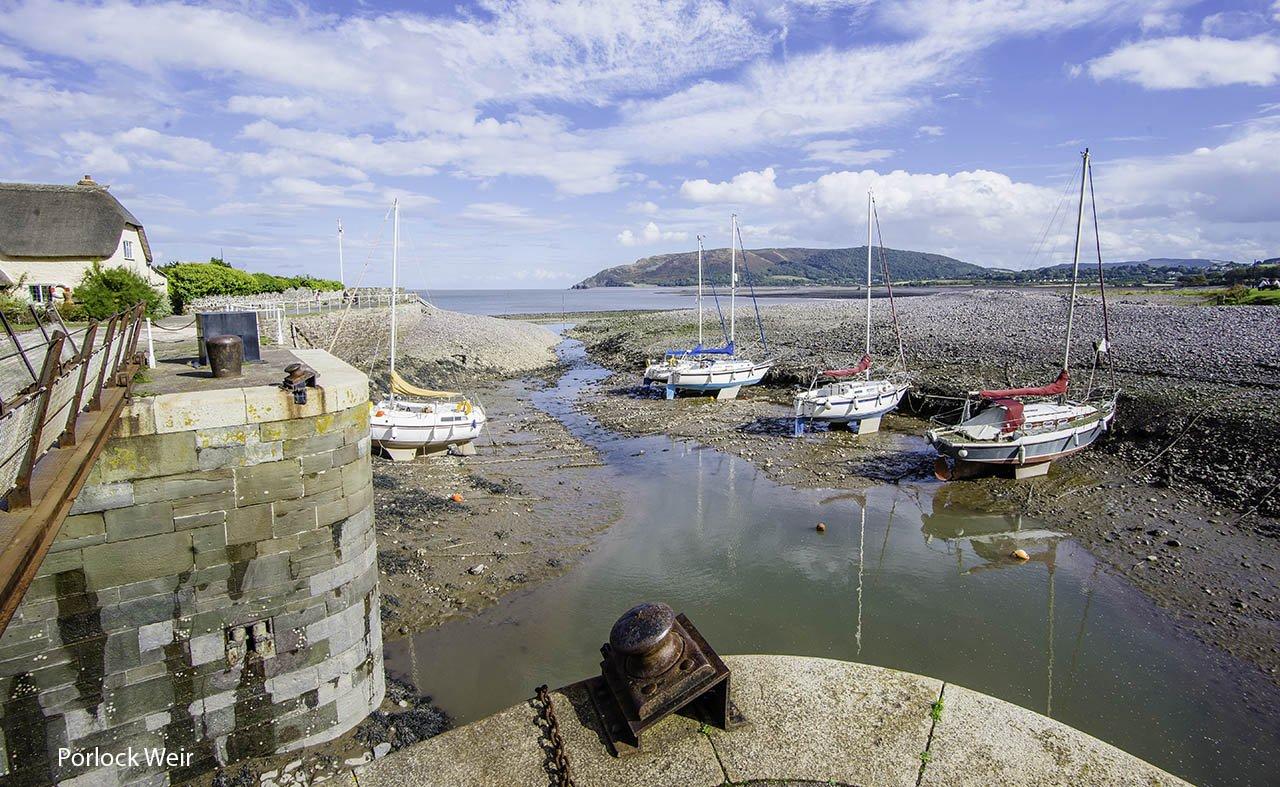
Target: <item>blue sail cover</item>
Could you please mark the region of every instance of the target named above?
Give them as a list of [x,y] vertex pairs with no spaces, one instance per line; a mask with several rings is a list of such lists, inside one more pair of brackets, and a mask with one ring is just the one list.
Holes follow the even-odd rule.
[[725,345],[720,347],[705,347],[700,344],[689,350],[674,349],[666,351],[666,356],[707,355],[735,355],[735,346],[732,342]]

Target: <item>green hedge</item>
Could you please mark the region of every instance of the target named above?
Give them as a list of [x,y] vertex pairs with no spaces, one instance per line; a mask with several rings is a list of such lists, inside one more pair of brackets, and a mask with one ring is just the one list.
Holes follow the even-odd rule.
[[250,273],[230,267],[216,259],[208,263],[173,263],[161,268],[168,280],[170,298],[175,312],[183,312],[187,304],[201,297],[216,296],[250,295],[283,292],[290,289],[306,289],[332,291],[343,290],[341,282],[313,278],[309,276],[284,277],[266,273]]

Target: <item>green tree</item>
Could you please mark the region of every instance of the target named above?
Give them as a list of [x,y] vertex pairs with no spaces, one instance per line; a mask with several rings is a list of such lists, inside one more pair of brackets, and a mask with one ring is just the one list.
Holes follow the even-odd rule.
[[147,315],[153,317],[164,316],[168,311],[159,292],[137,273],[124,267],[103,268],[99,263],[95,263],[86,273],[79,285],[73,291],[73,296],[89,316],[98,319],[103,319],[133,306],[140,302],[145,302]]

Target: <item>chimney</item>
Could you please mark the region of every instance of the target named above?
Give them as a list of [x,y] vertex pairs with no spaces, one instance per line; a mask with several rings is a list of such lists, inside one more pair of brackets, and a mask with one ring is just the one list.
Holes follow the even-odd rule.
[[78,181],[76,185],[81,186],[98,187],[98,184],[93,179],[91,175],[85,174],[82,179]]

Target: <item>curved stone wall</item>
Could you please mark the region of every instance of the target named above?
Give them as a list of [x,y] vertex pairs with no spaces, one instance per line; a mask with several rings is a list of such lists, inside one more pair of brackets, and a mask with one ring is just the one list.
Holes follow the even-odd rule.
[[368,429],[368,381],[362,373],[321,351],[296,351],[320,376],[305,406],[275,386],[164,394],[134,401],[99,461],[0,644],[0,783],[37,784],[74,779],[95,785],[178,782],[226,762],[326,741],[349,729],[380,704],[384,691]]

